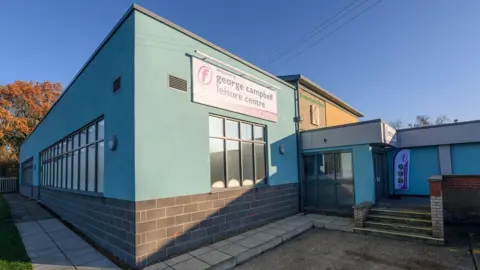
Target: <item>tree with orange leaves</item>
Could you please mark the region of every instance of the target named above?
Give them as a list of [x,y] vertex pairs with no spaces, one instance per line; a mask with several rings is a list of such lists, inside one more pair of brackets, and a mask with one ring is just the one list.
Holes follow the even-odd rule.
[[20,146],[24,139],[28,136],[58,98],[62,90],[61,83],[41,82],[32,82],[16,81],[5,86],[0,86],[0,163],[12,161],[18,161]]

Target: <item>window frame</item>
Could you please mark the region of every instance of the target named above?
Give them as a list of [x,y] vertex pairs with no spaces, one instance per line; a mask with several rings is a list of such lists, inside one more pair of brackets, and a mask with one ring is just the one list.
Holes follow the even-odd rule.
[[[41,163],[40,174],[42,178],[40,182],[42,187],[52,189],[75,193],[79,193],[97,196],[103,196],[104,188],[102,192],[98,192],[98,169],[97,158],[98,152],[96,148],[98,144],[105,141],[105,136],[99,140],[98,132],[100,124],[103,120],[103,134],[105,134],[105,122],[104,115],[92,121],[52,144],[40,152]],[[88,176],[88,148],[93,145],[95,148],[95,162],[94,166],[95,173],[93,181],[95,182],[94,191],[88,191],[88,181],[92,181]],[[85,185],[84,189],[80,189],[80,151],[85,148]],[[88,129],[93,126],[95,127],[94,135],[95,139],[89,142],[89,136]],[[76,187],[74,187],[74,165],[76,162],[77,168]],[[85,138],[85,144],[82,145],[81,136],[82,131],[86,131]],[[60,166],[50,172],[49,167],[54,166],[63,160]],[[62,170],[64,164],[67,171],[58,173],[58,169]],[[43,170],[47,170],[47,177],[44,177]],[[70,169],[66,163],[70,161]],[[77,136],[77,142],[75,145],[75,136]],[[75,159],[75,152],[77,152],[77,159]],[[69,179],[70,185],[66,184]],[[51,177],[53,181],[49,181]],[[105,176],[102,180],[105,181]],[[67,158],[71,156],[70,160]],[[103,172],[105,175],[105,168]],[[67,175],[68,172],[70,179]]]
[[[223,161],[224,167],[223,178],[225,187],[219,188],[212,187],[211,178],[210,174],[210,186],[212,192],[218,192],[239,189],[247,189],[265,186],[268,186],[269,179],[268,160],[268,151],[267,126],[265,125],[256,123],[215,114],[208,114],[209,132],[208,137],[210,145],[210,139],[221,139],[223,142]],[[235,141],[239,143],[240,182],[240,186],[236,187],[228,187],[228,169],[227,142],[230,141]],[[243,150],[243,143],[251,143],[253,156],[252,155],[253,184],[251,185],[244,186],[244,173]],[[257,172],[256,155],[257,153],[255,145],[263,145],[263,159],[265,176],[261,180],[257,180]],[[223,120],[222,131],[223,136],[210,135],[210,117],[218,118]],[[231,137],[227,137],[227,121],[232,121],[237,123],[238,129],[238,138]],[[251,139],[246,139],[242,138],[242,131],[241,124],[246,124],[251,126]],[[263,128],[263,140],[256,140],[255,135],[255,126]]]

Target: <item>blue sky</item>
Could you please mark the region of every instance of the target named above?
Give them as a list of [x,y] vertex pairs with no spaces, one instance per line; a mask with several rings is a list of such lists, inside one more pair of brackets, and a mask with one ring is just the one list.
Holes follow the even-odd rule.
[[[140,0],[137,3],[241,57],[276,75],[294,74],[301,73],[364,113],[364,120],[378,118],[389,120],[401,119],[405,123],[412,122],[416,114],[427,114],[433,117],[444,114],[462,121],[480,118],[478,107],[480,95],[480,1],[476,0],[385,0],[340,30],[296,58],[288,61],[293,56],[321,38],[326,34],[377,0],[369,0],[354,13],[325,31],[321,32],[302,46],[270,65],[266,64],[275,56],[354,0],[269,1],[247,0],[240,1]],[[47,80],[59,82],[66,86],[119,19],[132,2],[127,0],[39,1],[2,1],[0,12],[0,84],[5,84],[18,80]]]

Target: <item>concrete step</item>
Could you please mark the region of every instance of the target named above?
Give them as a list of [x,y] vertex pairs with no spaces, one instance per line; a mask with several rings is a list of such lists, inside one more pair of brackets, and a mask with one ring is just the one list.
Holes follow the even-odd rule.
[[426,211],[407,209],[399,209],[379,208],[373,208],[369,210],[371,214],[384,215],[394,216],[401,217],[418,218],[431,219],[431,213],[430,211]]
[[430,220],[432,219],[422,218],[398,217],[396,216],[384,215],[369,214],[367,218],[367,221],[371,221],[385,223],[407,224],[415,226],[431,226],[432,221]]
[[413,233],[399,232],[395,231],[385,230],[370,228],[354,228],[354,232],[365,234],[374,235],[396,239],[412,241],[425,243],[437,245],[444,245],[444,239],[436,238],[429,235]]
[[432,229],[431,225],[429,226],[415,226],[407,224],[393,223],[387,223],[371,221],[366,221],[365,224],[366,227],[376,229],[394,231],[403,232],[416,233],[428,235],[432,235]]

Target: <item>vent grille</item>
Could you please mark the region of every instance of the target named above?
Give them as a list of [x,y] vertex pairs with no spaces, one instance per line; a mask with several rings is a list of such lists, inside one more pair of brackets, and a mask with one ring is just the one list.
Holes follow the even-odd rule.
[[182,91],[187,92],[187,81],[183,79],[170,75],[169,76],[169,87],[175,89]]
[[113,83],[113,92],[116,93],[121,87],[121,77],[118,77]]

